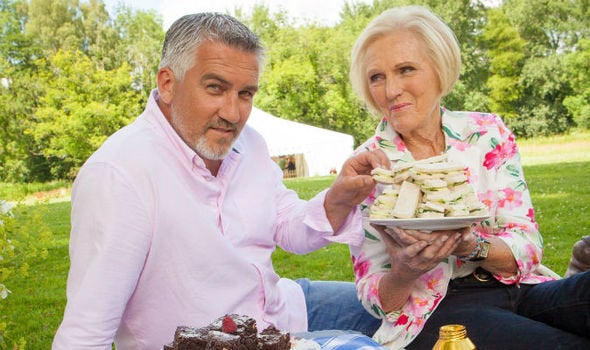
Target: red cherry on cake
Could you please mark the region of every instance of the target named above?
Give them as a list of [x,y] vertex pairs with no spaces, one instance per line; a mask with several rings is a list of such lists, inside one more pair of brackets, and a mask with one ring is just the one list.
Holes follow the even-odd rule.
[[225,333],[234,334],[237,330],[237,326],[235,322],[230,316],[227,315],[223,318],[222,323],[222,331]]

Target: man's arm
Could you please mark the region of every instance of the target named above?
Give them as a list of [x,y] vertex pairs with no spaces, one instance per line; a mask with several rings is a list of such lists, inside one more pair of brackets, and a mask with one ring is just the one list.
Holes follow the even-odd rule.
[[72,228],[70,242],[70,253],[71,265],[68,278],[67,293],[68,299],[63,320],[53,341],[53,349],[110,349],[129,297],[133,292],[150,244],[149,230],[146,225],[150,222],[145,216],[145,205],[137,197],[129,183],[120,180],[124,177],[105,164],[93,164],[82,169],[76,181],[72,194]]

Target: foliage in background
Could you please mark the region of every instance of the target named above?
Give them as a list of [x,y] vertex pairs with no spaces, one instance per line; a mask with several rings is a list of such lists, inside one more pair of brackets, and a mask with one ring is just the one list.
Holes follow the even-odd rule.
[[[386,9],[399,5],[420,4],[432,8],[454,31],[461,46],[463,66],[460,80],[453,92],[442,101],[448,109],[490,111],[501,115],[518,137],[530,137],[568,133],[575,128],[590,128],[590,7],[587,0],[505,0],[498,7],[488,8],[480,1],[460,0],[374,0],[370,3],[346,2],[340,12],[340,21],[330,27],[316,22],[297,23],[284,12],[272,13],[261,2],[247,13],[238,8],[233,13],[260,35],[267,49],[267,58],[255,103],[260,108],[284,118],[353,135],[357,144],[363,141],[373,132],[376,120],[352,93],[348,77],[351,47],[366,23]],[[122,5],[110,14],[101,0],[0,0],[0,181],[30,182],[72,178],[88,155],[118,128],[134,119],[143,108],[150,90],[155,87],[155,78],[164,32],[160,16],[151,11],[135,11]]]
[[[43,222],[42,213],[38,208],[22,206],[14,206],[1,199],[0,204],[0,315],[5,315],[3,308],[7,298],[11,298],[12,288],[8,281],[16,279],[29,279],[29,262],[35,260],[45,260],[48,254],[47,247],[52,238],[51,231]],[[5,343],[6,328],[14,325],[12,318],[0,317],[0,347]],[[26,342],[23,338],[13,339],[6,337],[13,345],[13,349],[24,348]]]
[[30,182],[73,178],[83,162],[112,133],[135,118],[143,109],[149,92],[155,85],[155,75],[163,36],[162,21],[153,11],[133,11],[121,6],[111,18],[102,0],[79,1],[75,0],[0,0],[0,131],[2,138],[0,142],[0,179],[13,182]]
[[490,74],[486,82],[486,86],[489,92],[488,94],[489,108],[507,119],[517,117],[518,100],[522,97],[522,89],[519,83],[519,77],[521,73],[525,58],[523,50],[526,43],[520,36],[518,32],[509,22],[505,13],[499,9],[491,9],[488,13],[488,22],[481,39],[486,44],[490,58],[489,72]]
[[568,67],[566,69],[567,75],[565,79],[571,83],[572,93],[564,98],[563,104],[572,116],[575,124],[585,129],[590,129],[590,80],[589,76],[590,68],[590,38],[587,37],[580,40],[579,50],[573,53],[567,54],[565,58],[565,63]]
[[38,100],[39,105],[35,113],[35,120],[26,126],[25,133],[32,136],[38,153],[46,159],[55,161],[50,162],[48,171],[52,179],[74,178],[79,167],[105,140],[111,134],[132,121],[132,115],[137,115],[141,112],[140,99],[137,92],[130,88],[132,81],[129,66],[125,63],[113,70],[93,69],[94,65],[88,57],[79,51],[64,51],[60,50],[47,61],[38,60],[38,81],[49,89]]

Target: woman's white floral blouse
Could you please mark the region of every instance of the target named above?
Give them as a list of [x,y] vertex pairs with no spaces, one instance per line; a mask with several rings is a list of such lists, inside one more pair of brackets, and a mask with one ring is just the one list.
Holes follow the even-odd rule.
[[[543,243],[534,215],[534,211],[524,175],[514,135],[497,115],[477,112],[453,112],[442,108],[442,128],[445,135],[448,159],[465,165],[468,177],[480,200],[488,206],[491,217],[474,227],[484,237],[494,235],[501,238],[511,249],[518,265],[518,273],[510,278],[494,277],[505,284],[534,284],[560,277],[542,265]],[[358,293],[365,308],[384,321],[373,339],[392,349],[402,349],[417,336],[441,300],[445,297],[450,279],[469,275],[477,266],[473,263],[465,263],[451,256],[418,279],[408,300],[402,308],[394,312],[386,313],[382,310],[378,292],[379,279],[390,269],[390,261],[378,232],[368,224],[368,208],[373,202],[379,188],[361,204],[364,216],[365,241],[360,248],[351,248]],[[358,148],[356,152],[377,149],[382,149],[393,163],[414,161],[401,138],[388,125],[387,119],[383,118],[378,125],[375,135]]]

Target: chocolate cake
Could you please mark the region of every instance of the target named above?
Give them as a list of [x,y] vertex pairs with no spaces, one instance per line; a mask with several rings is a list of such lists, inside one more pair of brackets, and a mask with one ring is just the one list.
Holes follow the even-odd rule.
[[286,332],[282,332],[274,327],[270,326],[262,331],[258,337],[258,344],[257,349],[262,350],[277,350],[290,349],[291,343],[290,335]]
[[291,346],[289,333],[281,331],[272,326],[270,326],[258,334],[255,320],[249,317],[235,314],[220,317],[205,327],[197,328],[186,326],[178,326],[175,332],[174,339],[172,343],[164,345],[162,350],[288,350]]

